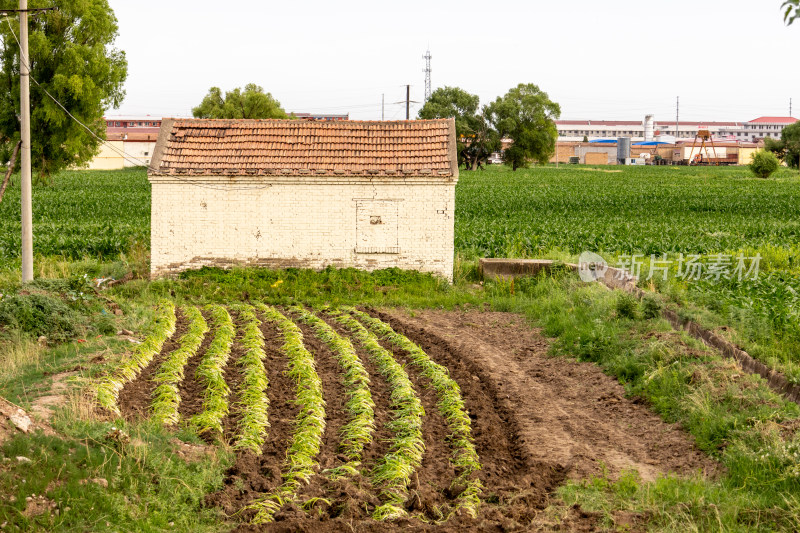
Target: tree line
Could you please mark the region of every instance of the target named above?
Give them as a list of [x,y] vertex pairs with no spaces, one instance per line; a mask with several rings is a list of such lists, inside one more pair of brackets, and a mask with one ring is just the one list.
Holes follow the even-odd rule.
[[458,87],[443,87],[434,91],[418,113],[419,119],[454,118],[458,145],[459,163],[469,170],[475,170],[488,159],[489,155],[502,149],[504,138],[511,141],[504,150],[504,162],[514,170],[525,166],[532,160],[544,165],[552,157],[558,135],[555,119],[560,117],[560,106],[551,100],[536,84],[527,83],[510,89],[507,93],[481,108],[479,98]]
[[[30,24],[30,49],[32,86],[31,95],[32,162],[40,181],[47,181],[51,175],[64,168],[80,166],[93,159],[105,134],[104,114],[110,109],[119,107],[125,96],[124,84],[128,67],[125,52],[114,47],[119,30],[117,20],[107,0],[48,0],[47,4],[58,9],[31,18]],[[508,138],[514,142],[505,150],[505,162],[516,169],[531,160],[544,163],[551,156],[557,134],[553,120],[559,117],[561,108],[534,84],[522,84],[480,109],[478,97],[456,87],[439,88],[420,110],[419,118],[455,117],[461,163],[474,169],[493,152],[501,149],[501,139]],[[0,25],[0,163],[16,168],[20,133],[19,114],[19,51],[15,36],[19,37],[19,23],[11,16],[9,23]],[[254,83],[224,94],[214,86],[193,113],[197,117],[230,118],[291,118],[271,95]],[[787,137],[782,146],[773,146],[773,151],[785,157],[788,164],[797,167],[796,142]],[[800,15],[800,0],[784,0],[781,5],[785,23],[790,26]],[[18,5],[16,0],[0,0],[0,9],[13,10]],[[70,118],[61,105],[82,124]],[[787,135],[795,135],[795,130],[787,128]]]

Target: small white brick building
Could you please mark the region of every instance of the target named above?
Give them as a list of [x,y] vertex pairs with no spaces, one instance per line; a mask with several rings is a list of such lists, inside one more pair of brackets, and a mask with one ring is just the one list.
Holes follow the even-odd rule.
[[385,122],[266,120],[204,120],[164,119],[149,172],[152,189],[151,232],[151,275],[157,277],[204,266],[252,265],[278,268],[291,267],[321,269],[329,265],[370,270],[393,267],[436,273],[450,281],[453,271],[455,186],[458,179],[454,121],[448,120]]

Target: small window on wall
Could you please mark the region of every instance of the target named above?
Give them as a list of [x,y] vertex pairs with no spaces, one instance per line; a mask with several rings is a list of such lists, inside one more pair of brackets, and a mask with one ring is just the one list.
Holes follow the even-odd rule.
[[356,253],[373,254],[396,254],[400,253],[398,234],[399,224],[399,200],[380,200],[364,199],[356,201]]

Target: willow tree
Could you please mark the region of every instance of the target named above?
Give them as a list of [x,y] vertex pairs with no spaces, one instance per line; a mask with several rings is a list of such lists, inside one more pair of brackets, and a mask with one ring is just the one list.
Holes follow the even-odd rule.
[[511,166],[513,170],[527,166],[528,160],[534,160],[542,164],[546,163],[554,153],[558,132],[554,120],[560,117],[560,106],[550,100],[547,94],[534,84],[520,84],[485,107],[484,113],[501,138],[509,138],[512,142],[504,152],[504,163]]
[[468,92],[458,87],[445,86],[434,91],[417,114],[419,119],[430,119],[453,118],[455,122],[456,138],[458,146],[458,153],[459,163],[463,163],[467,169],[477,169],[481,161],[486,160],[492,151],[499,149],[499,141],[494,131],[489,126],[479,108],[479,97]]
[[244,90],[237,88],[224,94],[224,98],[220,88],[212,87],[199,106],[192,109],[193,116],[197,118],[228,119],[267,119],[271,118],[280,119],[287,118],[287,114],[282,108],[279,102],[269,93],[265,93],[262,87],[252,83],[245,85]]
[[[124,53],[113,46],[119,33],[117,20],[107,0],[31,0],[29,8],[52,7],[57,9],[31,16],[29,24],[29,47],[31,78],[31,156],[33,169],[40,181],[49,179],[52,174],[62,169],[87,163],[97,153],[101,138],[105,138],[104,114],[110,108],[118,108],[125,95],[123,85],[127,76],[127,61]],[[0,160],[8,162],[20,137],[20,104],[19,21],[14,16],[0,22]],[[18,8],[17,0],[0,0],[0,10]]]

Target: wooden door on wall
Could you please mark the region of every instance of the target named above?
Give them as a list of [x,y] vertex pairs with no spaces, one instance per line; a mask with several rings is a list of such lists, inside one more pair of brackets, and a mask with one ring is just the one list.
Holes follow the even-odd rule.
[[399,228],[399,200],[389,200],[365,199],[356,201],[356,253],[369,253],[396,254],[400,253],[398,236]]

